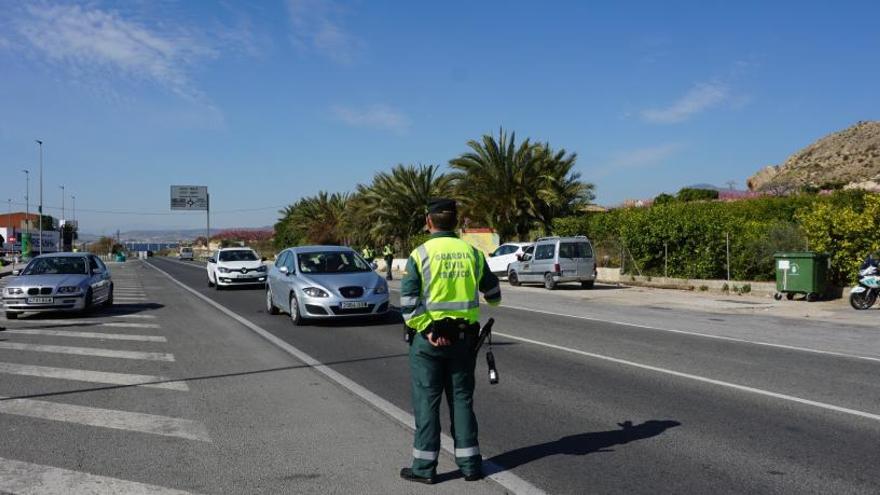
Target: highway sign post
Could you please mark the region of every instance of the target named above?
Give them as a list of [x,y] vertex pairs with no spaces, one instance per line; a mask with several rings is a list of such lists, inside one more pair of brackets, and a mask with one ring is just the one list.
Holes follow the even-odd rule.
[[198,211],[206,211],[207,222],[206,237],[206,248],[209,249],[210,235],[210,206],[209,195],[207,186],[171,185],[171,210]]

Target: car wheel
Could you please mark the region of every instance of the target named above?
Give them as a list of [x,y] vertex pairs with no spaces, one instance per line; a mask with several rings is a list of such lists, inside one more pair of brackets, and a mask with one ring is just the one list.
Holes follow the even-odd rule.
[[208,274],[207,277],[207,284],[209,288],[213,288],[214,287],[214,283],[213,282],[210,274]]
[[299,310],[297,298],[294,294],[291,294],[289,302],[289,310],[290,318],[292,322],[295,326],[300,326],[304,324],[304,320]]
[[279,312],[278,308],[274,304],[272,297],[271,289],[270,289],[267,284],[266,289],[266,306],[267,312],[271,315],[277,315]]
[[551,290],[555,290],[557,285],[555,281],[553,280],[552,275],[553,274],[547,273],[544,278],[544,285],[546,289]]
[[515,271],[510,271],[508,274],[508,281],[511,286],[520,286],[521,284]]
[[223,289],[223,288],[218,281],[215,274],[214,281],[214,286],[215,290],[219,291]]
[[93,292],[91,288],[89,288],[86,293],[85,298],[84,304],[83,311],[86,312],[90,311],[92,309],[93,299]]
[[7,311],[5,314],[6,319],[10,320],[14,320],[17,319],[20,313],[16,312],[11,312]]
[[104,304],[105,307],[110,307],[113,305],[114,301],[114,288],[112,284],[111,283],[109,290],[108,296]]
[[581,287],[585,289],[591,289],[594,287],[595,283],[595,281],[582,281],[581,283]]

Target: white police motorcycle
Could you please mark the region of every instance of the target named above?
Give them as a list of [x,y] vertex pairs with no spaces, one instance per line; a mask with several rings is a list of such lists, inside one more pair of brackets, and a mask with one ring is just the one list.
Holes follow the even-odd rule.
[[877,299],[880,292],[880,274],[878,274],[878,261],[869,256],[859,268],[858,284],[851,289],[849,298],[851,306],[857,310],[866,310],[873,306]]

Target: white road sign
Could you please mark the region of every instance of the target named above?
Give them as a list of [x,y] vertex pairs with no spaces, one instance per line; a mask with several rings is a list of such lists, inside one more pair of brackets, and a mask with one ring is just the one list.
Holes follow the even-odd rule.
[[208,210],[209,207],[207,186],[177,186],[171,185],[171,210]]

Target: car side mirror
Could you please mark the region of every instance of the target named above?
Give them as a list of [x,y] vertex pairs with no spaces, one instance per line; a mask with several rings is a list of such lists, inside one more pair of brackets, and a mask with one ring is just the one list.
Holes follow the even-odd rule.
[[265,262],[269,259],[266,257],[262,257],[261,260],[261,262]]
[[489,252],[488,257],[495,257],[495,253],[493,252],[494,253],[490,253]]
[[523,261],[524,259],[524,255],[520,254],[519,254],[515,256],[518,261]]
[[209,263],[216,263],[215,259],[213,258],[208,258],[207,261]]
[[279,267],[279,272],[283,273],[281,274],[289,275],[289,271],[288,267],[284,266],[280,266],[282,267]]
[[370,266],[373,270],[377,270],[378,268],[378,264],[374,261],[372,262],[370,262]]
[[18,269],[14,270],[11,273],[12,276],[20,276],[22,270]]

